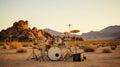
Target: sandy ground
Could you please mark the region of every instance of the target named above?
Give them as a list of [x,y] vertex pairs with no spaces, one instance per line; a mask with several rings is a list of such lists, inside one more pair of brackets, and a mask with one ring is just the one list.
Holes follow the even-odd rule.
[[85,56],[88,58],[84,61],[80,62],[75,62],[71,59],[73,58],[71,58],[66,61],[44,61],[40,62],[35,60],[31,60],[27,61],[26,60],[30,54],[31,53],[31,49],[28,49],[30,50],[26,53],[16,53],[16,49],[0,49],[0,67],[120,67],[120,46],[118,46],[116,50],[112,51],[112,53],[101,53],[101,51],[103,48],[107,48],[105,47],[98,48],[96,52],[85,53]]

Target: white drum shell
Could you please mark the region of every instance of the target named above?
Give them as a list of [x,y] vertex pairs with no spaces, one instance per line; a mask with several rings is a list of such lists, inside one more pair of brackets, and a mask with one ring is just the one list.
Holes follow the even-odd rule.
[[[61,56],[61,50],[57,47],[51,47],[48,51],[48,56],[50,60],[59,60]],[[57,53],[57,57],[56,55]]]

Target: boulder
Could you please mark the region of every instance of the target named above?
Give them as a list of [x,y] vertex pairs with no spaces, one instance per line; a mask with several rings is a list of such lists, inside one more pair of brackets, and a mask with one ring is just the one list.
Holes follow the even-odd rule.
[[36,27],[31,28],[33,29],[29,28],[28,23],[29,25],[28,21],[20,20],[17,22],[13,23],[13,26],[9,27],[5,30],[2,30],[0,33],[0,41],[8,41],[6,42],[11,41],[27,41],[27,42],[32,40],[32,38],[41,39],[39,40],[44,40],[48,39],[53,38],[52,35],[47,32],[46,32],[43,30],[36,29],[38,28]]

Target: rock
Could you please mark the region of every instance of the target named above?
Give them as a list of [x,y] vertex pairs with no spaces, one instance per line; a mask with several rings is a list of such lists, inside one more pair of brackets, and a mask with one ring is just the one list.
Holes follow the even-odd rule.
[[38,31],[37,27],[33,27],[32,30],[33,31],[37,32]]
[[28,25],[28,21],[25,21],[21,20],[19,21],[14,23],[13,26],[13,27],[23,29],[28,29],[29,28]]
[[28,21],[20,20],[19,21],[12,24],[14,25],[10,27],[5,30],[2,30],[0,33],[0,41],[8,41],[6,42],[11,41],[27,41],[27,42],[32,40],[32,38],[37,38],[35,39],[41,40],[52,39],[53,38],[52,35],[47,32],[46,32],[43,30],[36,29],[38,28],[36,27],[31,28],[33,29],[29,28],[28,23],[29,25]]
[[42,36],[42,32],[40,30],[39,32],[38,30],[37,35],[38,38]]

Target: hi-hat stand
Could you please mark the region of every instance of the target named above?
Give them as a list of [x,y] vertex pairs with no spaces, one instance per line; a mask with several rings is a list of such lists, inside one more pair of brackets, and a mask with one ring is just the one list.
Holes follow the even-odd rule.
[[[38,58],[34,50],[34,46],[37,44],[33,43],[32,48],[32,52],[28,58],[26,59],[29,60],[31,59],[32,60],[37,60],[38,62]],[[35,39],[36,38],[32,38],[32,43]]]
[[38,61],[38,58],[34,50],[34,45],[32,48],[32,52],[28,58],[27,59],[27,60],[32,59],[30,60],[34,60],[34,59]]

